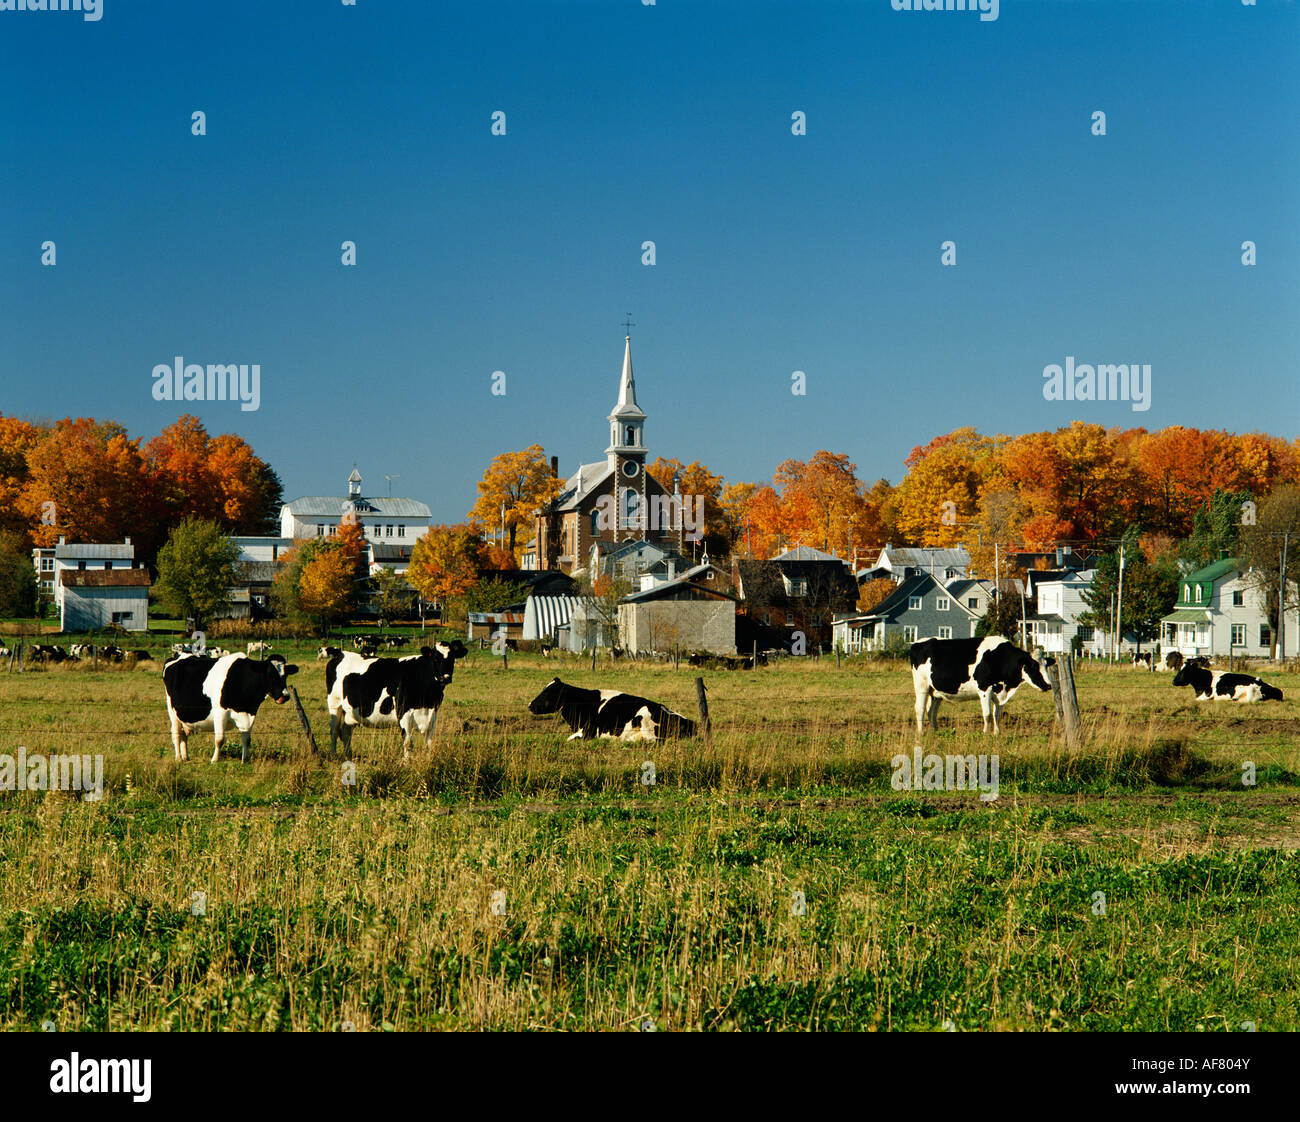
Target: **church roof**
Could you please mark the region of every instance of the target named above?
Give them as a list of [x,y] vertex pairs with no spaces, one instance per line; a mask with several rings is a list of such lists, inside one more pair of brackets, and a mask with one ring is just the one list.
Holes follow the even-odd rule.
[[431,518],[431,510],[425,503],[407,498],[387,497],[303,496],[284,504],[291,514],[300,517],[341,517],[347,503],[352,502],[356,512],[362,519],[371,515],[416,518]]
[[607,461],[601,461],[596,463],[580,465],[578,469],[566,482],[564,491],[554,500],[551,509],[557,511],[564,511],[577,509],[580,499],[588,494],[614,472],[614,467]]
[[635,387],[630,354],[630,336],[625,336],[625,352],[620,382],[618,401],[613,411],[609,416],[608,420],[643,420],[647,416],[638,406],[635,394]]

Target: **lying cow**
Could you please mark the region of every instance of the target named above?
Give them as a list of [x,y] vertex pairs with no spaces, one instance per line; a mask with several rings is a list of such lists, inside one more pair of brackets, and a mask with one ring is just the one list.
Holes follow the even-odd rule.
[[[942,639],[928,638],[912,644],[910,652],[915,694],[915,710],[918,733],[922,733],[927,710],[932,728],[937,729],[937,712],[941,701],[979,697],[986,733],[991,714],[995,733],[1001,732],[998,720],[1001,710],[1025,681],[1044,693],[1051,690],[1038,661],[1003,636],[983,638]],[[1045,665],[1052,665],[1054,660],[1048,659]]]
[[232,654],[218,659],[192,653],[168,661],[162,669],[167,709],[176,759],[186,761],[188,734],[197,729],[213,729],[215,744],[211,762],[216,763],[228,722],[241,733],[241,760],[246,762],[251,743],[251,730],[260,704],[268,697],[281,705],[290,699],[286,678],[298,671],[297,665],[287,665],[280,655],[264,661],[249,660],[245,654]]
[[1283,700],[1282,690],[1258,678],[1243,674],[1211,670],[1199,660],[1187,660],[1173,680],[1173,686],[1192,686],[1198,700],[1234,701],[1248,703],[1264,700]]
[[330,712],[330,755],[340,738],[349,754],[353,727],[400,727],[403,739],[404,759],[409,759],[414,735],[418,731],[426,748],[433,734],[446,685],[452,681],[455,661],[469,652],[460,640],[438,644],[435,648],[423,647],[419,654],[400,658],[373,658],[351,652],[339,652],[326,663],[327,704]]
[[626,740],[651,740],[694,736],[696,728],[695,722],[655,701],[613,690],[584,689],[564,683],[557,677],[553,679],[529,705],[530,712],[540,715],[558,712],[573,731],[570,740],[604,737]]

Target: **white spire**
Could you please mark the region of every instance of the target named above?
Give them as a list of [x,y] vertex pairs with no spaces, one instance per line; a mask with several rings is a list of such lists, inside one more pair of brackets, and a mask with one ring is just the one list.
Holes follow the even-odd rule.
[[618,398],[614,411],[609,416],[609,420],[637,419],[642,420],[646,416],[640,409],[636,401],[634,380],[630,352],[630,334],[625,339],[625,349]]

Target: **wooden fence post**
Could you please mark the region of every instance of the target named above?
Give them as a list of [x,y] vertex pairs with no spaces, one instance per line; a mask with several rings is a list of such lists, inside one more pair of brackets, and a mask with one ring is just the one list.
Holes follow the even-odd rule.
[[1071,751],[1079,749],[1081,742],[1081,726],[1071,658],[1062,654],[1047,669],[1058,720],[1061,725],[1066,746]]
[[697,697],[697,706],[699,717],[699,723],[707,743],[711,744],[711,726],[705,684],[702,677],[697,677],[695,682]]
[[289,689],[310,748],[312,755],[318,755],[318,750],[309,722],[299,698],[296,688],[290,685]]

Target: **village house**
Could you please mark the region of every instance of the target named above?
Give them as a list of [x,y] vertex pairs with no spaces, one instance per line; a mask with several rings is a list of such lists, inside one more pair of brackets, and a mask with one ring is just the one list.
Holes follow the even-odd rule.
[[833,642],[845,654],[879,649],[890,642],[891,636],[899,643],[930,637],[945,639],[973,637],[979,621],[987,611],[993,592],[993,582],[970,579],[955,579],[946,584],[927,573],[920,573],[903,580],[894,591],[870,611],[839,614],[833,622]]
[[1104,628],[1099,636],[1095,628],[1079,623],[1079,617],[1090,609],[1082,596],[1093,586],[1094,570],[1059,569],[1041,570],[1027,569],[1025,580],[1025,593],[1028,604],[1032,605],[1023,619],[1021,645],[1028,649],[1040,648],[1048,654],[1065,654],[1075,652],[1077,637],[1080,653],[1105,656]]
[[899,584],[924,572],[942,583],[969,576],[970,560],[969,552],[961,545],[950,548],[895,547],[891,544],[886,544],[873,564],[866,566],[855,574],[860,583],[886,577]]
[[618,612],[618,637],[620,646],[632,652],[706,651],[718,654],[736,654],[736,597],[722,588],[721,574],[711,564],[705,563],[685,571],[674,579],[648,582],[642,590],[624,597],[620,602]]
[[428,531],[431,524],[431,510],[425,503],[407,498],[366,496],[362,494],[362,477],[355,468],[347,479],[348,492],[346,496],[313,496],[301,497],[284,504],[281,509],[281,537],[294,540],[334,536],[345,518],[354,516],[368,542],[411,546]]
[[749,650],[755,642],[761,650],[788,647],[795,632],[803,633],[808,653],[830,645],[832,638],[832,622],[835,614],[850,612],[857,603],[858,587],[849,565],[841,560],[796,560],[782,555],[769,560],[732,559],[732,584],[739,601],[736,640],[742,650]]
[[[645,415],[638,404],[627,335],[617,401],[608,418],[610,440],[604,460],[582,465],[567,480],[560,496],[539,511],[535,523],[535,542],[528,551],[528,565],[539,569],[571,572],[584,564],[594,543],[613,544],[640,541],[671,547],[679,553],[684,552],[688,527],[694,512],[683,512],[680,492],[671,493],[646,472]],[[552,472],[558,475],[558,460],[552,457]]]
[[[51,578],[54,603],[59,613],[61,631],[81,632],[116,626],[132,631],[145,631],[148,624],[148,593],[151,583],[148,571],[134,560],[134,548],[128,536],[123,543],[68,543],[62,536],[53,548]],[[35,564],[43,560],[42,551],[33,551]]]
[[[1239,558],[1226,557],[1180,578],[1178,599],[1173,610],[1161,619],[1161,641],[1163,650],[1176,650],[1185,657],[1227,655],[1262,658],[1271,656],[1275,639],[1261,591],[1252,570],[1242,568]],[[1288,611],[1286,618],[1284,637],[1287,655],[1297,654],[1298,612]]]

